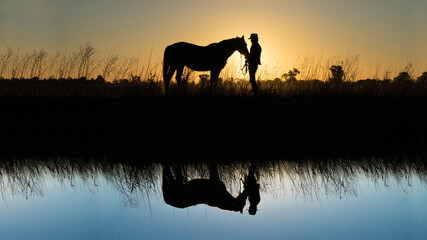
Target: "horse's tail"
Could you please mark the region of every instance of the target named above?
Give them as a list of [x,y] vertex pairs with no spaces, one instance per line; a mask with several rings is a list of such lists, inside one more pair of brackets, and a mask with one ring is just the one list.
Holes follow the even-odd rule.
[[164,52],[163,65],[163,78],[165,81],[168,71],[169,67],[168,50],[169,46],[167,47],[166,48]]
[[171,71],[170,66],[171,68],[170,57],[170,46],[167,46],[164,53],[163,64],[163,75],[164,89],[165,93],[167,92],[171,78],[170,74],[169,72]]

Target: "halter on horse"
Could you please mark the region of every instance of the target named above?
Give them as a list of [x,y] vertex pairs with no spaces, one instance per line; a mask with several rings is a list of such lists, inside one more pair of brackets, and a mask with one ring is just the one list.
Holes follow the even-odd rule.
[[212,86],[217,80],[221,71],[225,66],[228,58],[236,51],[238,51],[248,59],[249,53],[243,36],[240,38],[238,37],[222,41],[218,43],[213,43],[204,47],[184,42],[179,42],[166,47],[164,54],[163,67],[163,77],[165,94],[168,90],[170,81],[175,71],[177,72],[176,77],[177,84],[181,89],[181,77],[185,66],[196,71],[211,71],[210,84],[210,88],[212,91]]

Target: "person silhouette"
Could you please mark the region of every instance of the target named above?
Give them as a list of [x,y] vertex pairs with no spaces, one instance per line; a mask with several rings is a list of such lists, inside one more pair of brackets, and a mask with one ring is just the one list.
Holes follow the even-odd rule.
[[258,34],[254,33],[252,33],[249,39],[250,39],[252,44],[250,50],[248,62],[249,68],[250,82],[252,86],[254,92],[254,96],[258,94],[258,88],[256,84],[256,80],[255,75],[257,71],[258,67],[261,63],[260,58],[262,49],[258,42]]

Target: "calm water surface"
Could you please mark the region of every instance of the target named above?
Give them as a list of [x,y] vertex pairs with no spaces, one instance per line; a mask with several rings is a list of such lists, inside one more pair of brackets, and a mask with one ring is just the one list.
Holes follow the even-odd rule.
[[424,161],[417,158],[382,158],[287,160],[268,162],[198,163],[148,163],[140,164],[111,161],[104,159],[79,159],[61,158],[39,159],[3,159],[0,165],[0,239],[244,239],[427,239],[427,169]]

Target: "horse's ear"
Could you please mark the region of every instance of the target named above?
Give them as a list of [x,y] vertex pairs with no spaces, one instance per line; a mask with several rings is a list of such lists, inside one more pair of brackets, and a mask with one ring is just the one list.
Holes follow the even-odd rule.
[[242,39],[244,39],[244,35],[242,35]]

